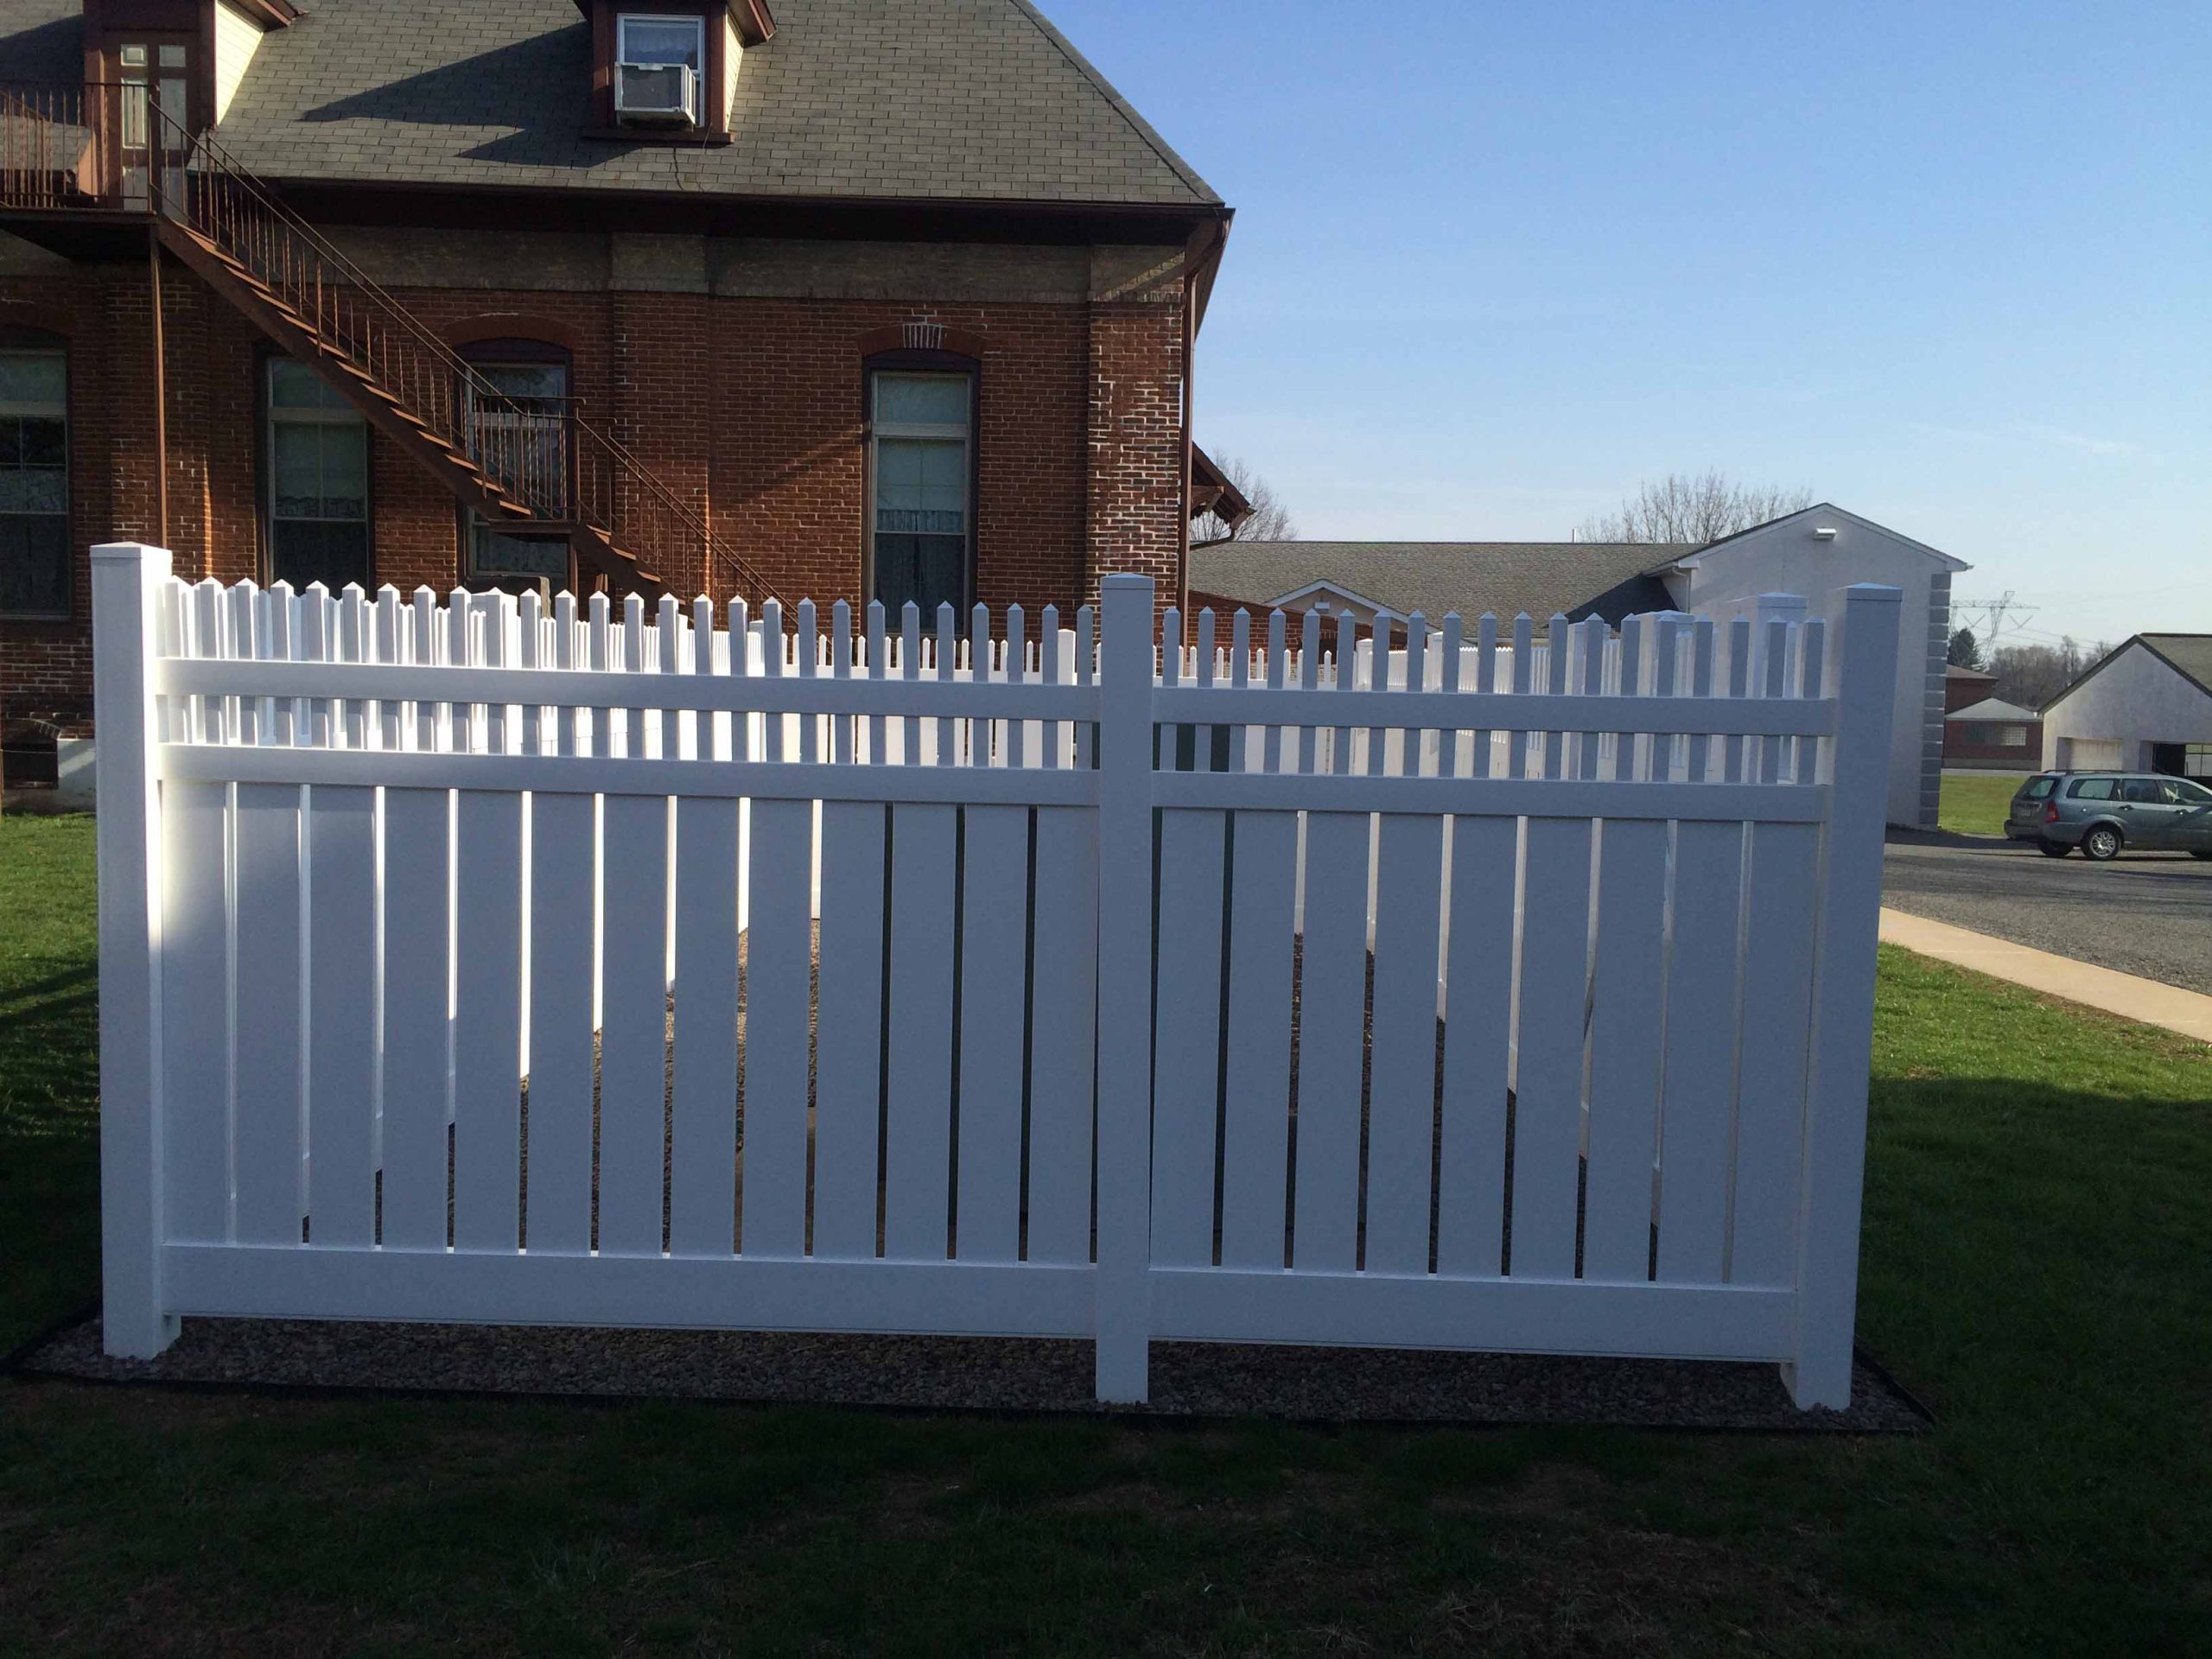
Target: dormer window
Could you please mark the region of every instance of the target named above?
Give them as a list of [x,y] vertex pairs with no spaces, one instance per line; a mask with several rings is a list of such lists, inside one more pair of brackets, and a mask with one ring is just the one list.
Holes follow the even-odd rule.
[[615,94],[617,120],[623,124],[666,125],[695,128],[704,124],[703,77],[706,63],[706,21],[703,16],[619,13]]

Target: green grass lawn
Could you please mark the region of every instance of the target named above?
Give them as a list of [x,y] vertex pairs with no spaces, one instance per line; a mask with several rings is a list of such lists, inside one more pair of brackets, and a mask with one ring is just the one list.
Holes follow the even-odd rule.
[[[1203,1427],[731,1407],[330,1400],[18,1382],[0,1388],[0,1651],[274,1653],[1404,1653],[2175,1654],[2212,1649],[2212,1062],[2202,1048],[1891,952],[1882,969],[1860,1334],[1942,1417],[1935,1434],[1881,1440],[1598,1431],[1328,1430],[1265,1423]],[[92,840],[88,821],[6,820],[0,842],[0,1345],[87,1298],[95,1288]]]
[[2026,774],[1993,773],[1965,773],[1946,771],[1940,779],[1939,826],[1944,830],[1969,835],[2001,836],[2012,798]]

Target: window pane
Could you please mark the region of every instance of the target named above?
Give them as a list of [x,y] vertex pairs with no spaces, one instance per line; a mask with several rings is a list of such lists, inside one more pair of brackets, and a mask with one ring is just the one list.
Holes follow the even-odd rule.
[[0,462],[0,513],[66,514],[67,493],[66,472],[57,469],[10,467]]
[[2068,793],[2069,798],[2096,800],[2107,800],[2113,798],[2113,779],[2098,778],[2076,780],[2069,787]]
[[696,71],[701,67],[701,25],[688,20],[657,20],[625,16],[621,22],[620,61],[642,64],[687,64]]
[[[64,422],[58,418],[27,417],[16,421],[18,443],[16,452],[22,466],[35,467],[60,467],[66,465],[66,429]],[[7,464],[5,449],[0,449],[0,465]]]
[[331,518],[359,519],[365,517],[366,475],[365,433],[364,426],[326,424],[315,428],[321,441],[322,505],[320,516]]
[[342,410],[348,407],[341,398],[302,364],[288,359],[271,359],[270,365],[270,401],[272,408]]
[[967,546],[963,537],[880,534],[875,539],[875,596],[893,616],[909,600],[918,604],[925,615],[933,616],[940,602],[960,607],[963,600],[962,579]]
[[474,574],[496,576],[520,575],[543,578],[557,584],[566,582],[569,571],[569,547],[565,541],[556,537],[520,536],[499,532],[479,519],[472,523],[472,560]]
[[69,610],[67,523],[63,518],[0,515],[0,613],[42,615],[65,615]]
[[923,440],[880,438],[877,446],[877,526],[880,531],[901,532],[923,531],[950,535],[963,535],[966,528],[966,444],[957,440]]
[[496,365],[474,365],[477,374],[495,390],[514,398],[563,397],[567,391],[567,370],[563,365],[550,364]]
[[280,519],[271,524],[272,577],[302,589],[314,582],[322,582],[334,593],[349,583],[368,584],[368,530],[365,524],[344,524]]
[[321,454],[319,428],[315,425],[277,421],[272,427],[273,512],[277,518],[318,518],[321,516]]
[[917,375],[885,373],[876,376],[876,419],[887,424],[915,424],[967,427],[969,410],[969,378],[963,375]]
[[60,353],[0,353],[0,404],[46,406],[59,413],[66,397],[66,360]]

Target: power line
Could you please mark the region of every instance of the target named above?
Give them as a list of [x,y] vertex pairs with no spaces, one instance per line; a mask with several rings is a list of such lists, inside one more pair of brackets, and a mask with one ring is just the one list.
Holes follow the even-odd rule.
[[[1955,600],[1953,608],[1954,621],[1968,628],[1985,652],[1994,652],[2007,629],[2018,632],[2030,632],[2022,626],[2027,618],[2037,613],[2042,607],[2018,603],[2015,590],[2006,588],[1999,597],[1993,599]],[[1980,618],[1979,626],[1972,619]]]

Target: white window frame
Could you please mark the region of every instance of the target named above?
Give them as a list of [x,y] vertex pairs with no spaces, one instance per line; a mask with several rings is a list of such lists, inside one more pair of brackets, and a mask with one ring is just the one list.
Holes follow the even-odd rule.
[[658,58],[647,59],[632,55],[626,46],[631,23],[664,26],[689,27],[693,32],[698,63],[691,67],[702,86],[707,72],[706,18],[698,15],[619,12],[617,21],[616,62],[664,64],[673,60]]
[[[969,369],[912,367],[888,365],[869,370],[867,391],[869,435],[865,510],[867,550],[864,593],[872,599],[876,590],[877,495],[881,440],[959,441],[963,446],[963,593],[956,606],[960,628],[967,628],[976,573],[976,372]],[[968,417],[960,424],[884,422],[877,416],[881,384],[887,378],[931,378],[961,382],[967,398]],[[934,619],[925,619],[933,628]]]
[[0,401],[0,417],[59,420],[62,429],[63,511],[59,514],[10,512],[5,516],[34,518],[61,518],[64,527],[63,608],[56,611],[0,612],[1,615],[15,620],[67,620],[72,613],[69,596],[73,587],[69,569],[69,498],[72,478],[73,437],[68,398],[69,354],[67,346],[25,346],[0,347],[0,356],[13,358],[41,358],[56,359],[61,366],[63,394],[60,402],[9,399]]
[[664,67],[679,62],[661,57],[645,58],[631,54],[626,44],[632,23],[689,28],[692,32],[696,65],[684,66],[692,69],[693,106],[687,114],[695,127],[703,126],[706,121],[707,85],[709,46],[706,18],[700,15],[618,12],[616,19],[615,70],[618,103],[620,66],[626,63]]

